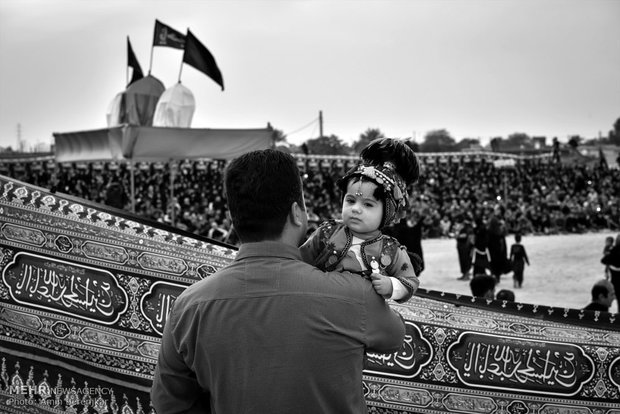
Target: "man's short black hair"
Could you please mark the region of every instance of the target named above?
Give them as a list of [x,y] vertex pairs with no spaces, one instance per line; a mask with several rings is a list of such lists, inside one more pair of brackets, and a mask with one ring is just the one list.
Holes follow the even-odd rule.
[[229,210],[235,229],[241,242],[252,242],[277,239],[281,234],[293,202],[297,202],[300,208],[304,210],[302,187],[300,175],[295,159],[290,155],[277,150],[267,149],[247,153],[233,160],[226,169],[225,176],[225,193]]

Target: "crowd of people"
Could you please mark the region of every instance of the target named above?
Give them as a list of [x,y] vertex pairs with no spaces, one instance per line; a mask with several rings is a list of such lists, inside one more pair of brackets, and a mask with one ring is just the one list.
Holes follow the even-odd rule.
[[[456,163],[423,165],[419,181],[410,188],[411,199],[409,216],[420,223],[423,238],[455,237],[465,220],[474,222],[497,205],[507,233],[540,234],[568,233],[620,228],[620,170],[597,167],[573,166],[527,162],[514,168],[496,168],[492,163],[484,162],[461,164]],[[187,161],[176,165],[173,178],[167,164],[144,164],[146,168],[137,168],[134,173],[135,212],[142,217],[174,225],[186,231],[221,240],[228,238],[231,227],[227,214],[222,185],[222,173],[226,162],[219,160]],[[104,163],[99,170],[90,163],[81,168],[59,164],[52,169],[9,171],[9,175],[22,181],[118,208],[131,209],[130,170],[125,164],[116,165]],[[336,183],[352,163],[334,161],[313,166],[301,165],[304,176],[304,189],[311,222],[317,224],[330,218],[339,218],[340,196]]]
[[[576,233],[604,229],[620,230],[620,170],[594,166],[570,166],[559,163],[524,162],[513,168],[496,168],[490,161],[473,163],[422,164],[420,179],[409,188],[410,200],[408,219],[415,224],[419,223],[422,238],[457,237],[465,222],[477,223],[492,210],[497,210],[506,234],[541,234]],[[222,185],[222,175],[226,162],[221,160],[203,160],[175,163],[173,178],[168,164],[144,164],[134,172],[135,212],[142,217],[174,225],[183,230],[222,241],[230,241],[231,224],[227,212]],[[131,211],[131,174],[127,165],[103,163],[98,170],[94,164],[76,165],[55,164],[55,168],[25,169],[18,171],[9,170],[8,175],[22,181],[96,202]],[[309,164],[300,162],[304,178],[304,190],[310,221],[315,226],[328,219],[340,218],[341,196],[336,183],[354,163],[349,160]]]

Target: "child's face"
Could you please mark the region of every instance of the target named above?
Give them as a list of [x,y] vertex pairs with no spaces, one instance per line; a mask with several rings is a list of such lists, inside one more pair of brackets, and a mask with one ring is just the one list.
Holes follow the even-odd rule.
[[376,199],[373,194],[378,185],[371,182],[363,181],[348,182],[347,191],[344,197],[342,208],[342,218],[344,223],[352,232],[356,236],[365,239],[376,235],[382,220],[384,207],[382,201]]

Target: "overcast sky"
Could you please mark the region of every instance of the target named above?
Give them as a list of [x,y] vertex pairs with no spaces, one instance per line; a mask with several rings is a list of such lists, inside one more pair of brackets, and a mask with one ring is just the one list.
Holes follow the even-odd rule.
[[[155,18],[184,33],[187,28],[212,52],[224,77],[225,90],[191,66],[183,65],[181,81],[196,97],[193,128],[263,128],[269,123],[289,135],[289,142],[298,143],[319,135],[318,112],[323,111],[325,136],[333,134],[350,143],[368,128],[379,128],[387,137],[415,137],[419,142],[429,130],[446,129],[457,140],[467,137],[480,138],[484,144],[492,137],[520,132],[565,140],[574,133],[588,138],[607,134],[620,114],[620,0],[431,0],[427,1],[263,0],[257,1],[27,0],[0,0],[0,146],[17,146],[17,124],[28,147],[53,141],[52,133],[106,128],[106,111],[114,96],[125,88],[127,60],[126,39],[128,35],[144,72],[148,73]],[[167,88],[177,83],[183,51],[158,46],[153,52],[152,72]]]

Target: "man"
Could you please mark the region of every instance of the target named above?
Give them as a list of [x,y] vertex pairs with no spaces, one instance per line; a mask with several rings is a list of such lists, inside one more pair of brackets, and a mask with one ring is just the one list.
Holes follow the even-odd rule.
[[508,263],[507,256],[507,250],[505,237],[506,233],[505,224],[503,218],[503,207],[496,204],[490,214],[487,226],[488,236],[488,248],[490,259],[490,269],[491,273],[496,279],[499,284],[501,275],[509,271],[507,267]]
[[369,281],[350,273],[325,273],[301,261],[298,248],[306,233],[307,221],[300,177],[294,158],[287,154],[273,150],[250,152],[233,161],[226,170],[225,187],[230,214],[241,244],[237,257],[230,266],[187,288],[177,299],[165,327],[151,394],[153,406],[161,414],[184,413],[367,413],[362,388],[363,352],[371,349],[378,352],[395,352],[402,346],[405,331],[403,319],[376,293]]
[[470,282],[470,288],[473,296],[488,299],[495,299],[495,295],[496,281],[495,277],[485,274],[478,274],[473,277]]
[[603,279],[596,282],[593,286],[591,290],[591,295],[592,301],[583,309],[586,310],[602,311],[609,312],[610,307],[612,303],[616,297],[614,287],[608,280]]

